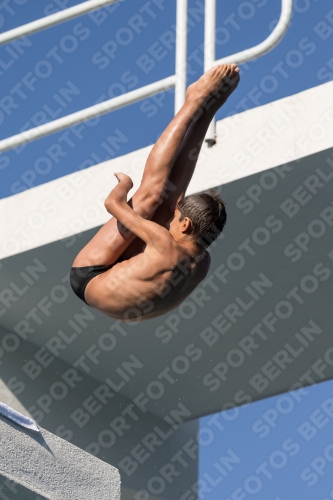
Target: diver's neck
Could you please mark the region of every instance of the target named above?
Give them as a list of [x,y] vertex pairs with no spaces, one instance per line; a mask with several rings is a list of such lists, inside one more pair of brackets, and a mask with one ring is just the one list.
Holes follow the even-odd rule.
[[180,240],[182,241],[177,241],[178,244],[181,245],[192,258],[198,261],[200,260],[205,251],[205,249],[201,247],[200,247],[191,240],[185,239]]

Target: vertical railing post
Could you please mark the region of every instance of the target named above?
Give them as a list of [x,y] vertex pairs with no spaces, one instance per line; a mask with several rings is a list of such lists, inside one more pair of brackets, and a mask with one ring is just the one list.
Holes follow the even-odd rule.
[[[286,33],[291,19],[292,14],[293,0],[281,0],[281,12],[279,20],[276,26],[269,36],[261,43],[248,49],[235,53],[215,61],[215,44],[216,22],[216,0],[205,0],[205,71],[218,64],[232,63],[241,64],[257,58],[272,50],[282,39]],[[215,132],[215,118],[209,128],[205,139],[209,147],[216,143]]]
[[[205,0],[205,14],[204,37],[204,72],[208,71],[214,64],[216,57],[216,0]],[[209,147],[215,144],[215,117],[214,117],[208,129],[205,140]]]
[[187,72],[186,68],[187,64],[187,18],[188,0],[177,0],[176,21],[176,36],[175,73],[176,77],[175,94],[175,115],[178,112],[185,102],[186,86],[186,80]]

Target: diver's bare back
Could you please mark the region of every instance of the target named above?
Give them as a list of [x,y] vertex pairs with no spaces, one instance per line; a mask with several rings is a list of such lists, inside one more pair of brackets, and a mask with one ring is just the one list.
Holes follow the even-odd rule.
[[195,257],[191,256],[176,242],[167,229],[149,221],[154,235],[154,241],[152,245],[148,242],[143,252],[125,261],[116,264],[108,271],[96,277],[88,283],[85,293],[86,302],[107,316],[124,321],[139,321],[153,318],[166,313],[179,305],[196,287],[206,277],[210,264],[210,258],[207,251],[198,262]]

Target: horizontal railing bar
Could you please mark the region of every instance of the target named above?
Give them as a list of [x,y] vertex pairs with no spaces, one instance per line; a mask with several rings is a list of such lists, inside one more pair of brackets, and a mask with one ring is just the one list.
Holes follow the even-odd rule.
[[170,89],[175,86],[176,78],[174,75],[158,81],[127,93],[97,104],[53,121],[23,132],[0,141],[0,153],[33,141],[72,126],[131,104],[153,95]]
[[0,45],[6,44],[24,36],[27,36],[50,27],[77,17],[110,4],[115,3],[122,0],[89,0],[77,5],[34,21],[5,32],[0,34]]

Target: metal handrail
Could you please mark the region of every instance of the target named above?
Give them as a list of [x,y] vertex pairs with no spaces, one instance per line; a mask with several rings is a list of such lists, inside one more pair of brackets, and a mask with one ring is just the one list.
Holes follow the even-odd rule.
[[[281,12],[279,20],[275,28],[269,36],[264,41],[257,45],[215,61],[216,16],[216,0],[206,0],[205,9],[205,71],[209,70],[214,65],[226,63],[235,63],[239,64],[248,62],[265,54],[271,50],[282,40],[288,29],[292,14],[293,0],[282,0]],[[215,118],[211,123],[206,135],[205,139],[209,146],[216,143],[215,136]]]
[[89,0],[67,9],[55,13],[5,32],[0,34],[0,45],[2,45],[13,41],[19,38],[29,35],[56,25],[71,19],[75,18],[92,11],[122,0]]
[[[69,127],[115,110],[156,94],[169,89],[175,87],[175,112],[176,114],[185,101],[186,81],[187,32],[187,10],[188,0],[177,0],[176,41],[176,67],[175,74],[169,77],[145,86],[130,92],[71,114],[61,118],[31,129],[25,131],[0,141],[0,153],[38,139]],[[84,4],[90,3],[107,5],[118,0],[90,0]],[[17,29],[24,28],[35,23],[30,23]],[[61,22],[59,19],[52,24]],[[44,28],[34,29],[37,31]],[[14,30],[6,32],[9,34]],[[15,36],[17,38],[23,34]],[[50,18],[57,14],[53,14]]]
[[0,153],[19,146],[75,125],[118,109],[158,93],[174,87],[176,83],[176,76],[174,75],[164,79],[100,103],[34,128],[28,130],[0,141]]
[[186,77],[187,73],[186,69],[187,57],[187,24],[188,18],[187,14],[188,4],[188,0],[177,0],[177,6],[176,17],[177,21],[176,32],[176,62],[175,64],[176,68],[175,72],[177,81],[175,95],[175,113],[176,115],[183,105],[185,101],[186,87]]

